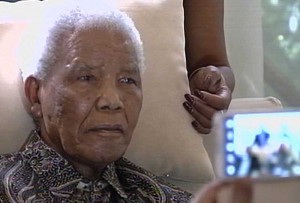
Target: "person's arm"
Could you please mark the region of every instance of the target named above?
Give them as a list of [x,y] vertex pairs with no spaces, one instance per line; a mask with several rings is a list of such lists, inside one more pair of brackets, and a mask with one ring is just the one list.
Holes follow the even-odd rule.
[[185,108],[195,119],[192,123],[193,127],[200,133],[206,134],[210,132],[212,125],[212,119],[214,114],[218,111],[226,110],[230,104],[235,83],[234,75],[229,65],[226,52],[223,26],[224,4],[223,0],[184,0],[183,4],[184,8],[185,25],[186,55],[187,68],[189,79],[191,94],[185,94],[186,102],[182,103]]
[[227,84],[231,91],[233,91],[235,84],[234,76],[229,64],[227,57],[225,42],[223,21],[224,15],[224,0],[184,0],[183,4],[184,8],[185,27],[186,53],[187,70],[189,75],[198,68],[205,67],[211,65],[218,67],[224,77]]

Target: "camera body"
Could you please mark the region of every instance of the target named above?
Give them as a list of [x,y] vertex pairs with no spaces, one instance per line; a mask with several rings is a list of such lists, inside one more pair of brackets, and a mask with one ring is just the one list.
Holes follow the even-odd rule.
[[216,140],[218,148],[215,159],[214,167],[216,171],[216,175],[223,178],[238,177],[263,178],[282,178],[300,176],[300,110],[291,109],[287,110],[265,111],[231,111],[223,114],[217,113],[214,119],[214,124],[217,136]]

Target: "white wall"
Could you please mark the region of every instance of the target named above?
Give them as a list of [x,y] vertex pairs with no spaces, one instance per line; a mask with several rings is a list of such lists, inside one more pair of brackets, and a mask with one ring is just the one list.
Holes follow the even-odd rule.
[[238,98],[243,97],[257,97],[264,96],[263,79],[263,56],[262,33],[262,12],[260,0],[225,0],[225,17],[224,21],[225,27],[225,35],[226,39],[228,56],[236,77],[236,87],[234,93],[234,97]]

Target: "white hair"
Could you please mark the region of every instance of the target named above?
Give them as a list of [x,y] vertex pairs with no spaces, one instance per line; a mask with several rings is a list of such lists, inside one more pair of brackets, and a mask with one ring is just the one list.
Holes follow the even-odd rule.
[[[105,1],[96,0],[74,1],[63,1],[63,3],[58,3],[62,0],[56,1],[51,0],[52,5],[45,4],[46,12],[44,11],[45,18],[40,21],[42,23],[35,23],[31,22],[29,28],[21,39],[24,42],[20,49],[18,58],[24,79],[31,74],[33,74],[40,79],[45,79],[51,68],[63,57],[61,53],[62,46],[66,44],[65,42],[70,39],[73,34],[81,30],[87,30],[93,28],[105,29],[109,31],[115,31],[124,34],[128,40],[124,43],[130,43],[134,46],[134,51],[137,56],[137,64],[142,74],[145,68],[144,63],[143,48],[139,33],[130,17],[125,13],[120,11]],[[56,2],[54,6],[52,2]]]

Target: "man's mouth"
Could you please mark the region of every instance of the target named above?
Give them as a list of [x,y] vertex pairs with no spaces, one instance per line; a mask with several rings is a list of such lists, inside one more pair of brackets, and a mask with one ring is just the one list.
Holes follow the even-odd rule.
[[88,132],[103,133],[113,133],[124,134],[124,129],[122,125],[118,124],[101,124],[96,126],[95,126],[89,129],[88,128]]

